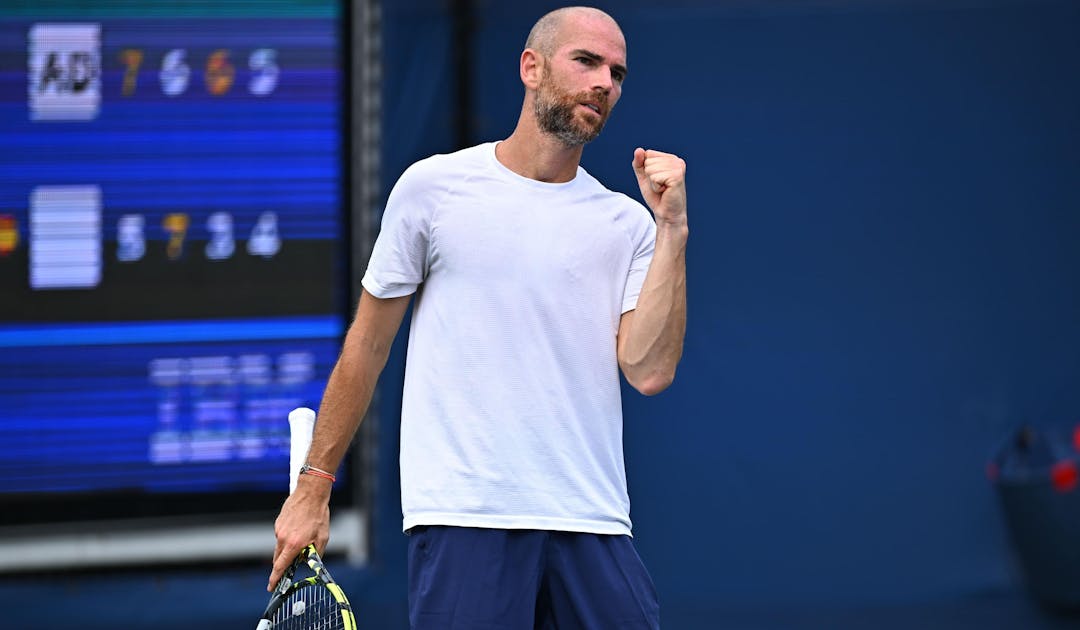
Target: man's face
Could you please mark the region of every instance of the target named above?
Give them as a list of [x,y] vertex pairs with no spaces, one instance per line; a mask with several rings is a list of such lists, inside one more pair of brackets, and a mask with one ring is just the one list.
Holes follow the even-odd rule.
[[621,93],[622,82],[625,77],[625,43],[616,25],[599,20],[592,20],[565,25],[566,32],[558,49],[545,63],[534,103],[534,111],[540,129],[554,136],[568,147],[583,145],[595,139],[600,133]]

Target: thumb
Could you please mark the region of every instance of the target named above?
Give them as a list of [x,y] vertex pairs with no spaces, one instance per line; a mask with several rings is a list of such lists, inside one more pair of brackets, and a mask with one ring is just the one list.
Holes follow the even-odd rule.
[[663,192],[664,187],[651,179],[645,171],[645,163],[647,155],[647,150],[639,147],[635,149],[634,155],[633,166],[635,174],[643,195],[647,197],[650,192],[657,195]]
[[645,177],[644,168],[644,164],[646,156],[646,151],[642,148],[639,147],[634,150],[634,155],[632,165],[636,175],[640,182]]

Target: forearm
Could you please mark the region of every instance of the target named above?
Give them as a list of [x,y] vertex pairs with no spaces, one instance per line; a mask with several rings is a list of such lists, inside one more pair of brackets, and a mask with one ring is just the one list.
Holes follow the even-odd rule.
[[378,377],[387,358],[384,354],[366,344],[360,348],[349,348],[353,344],[346,343],[327,383],[319,409],[315,432],[307,460],[312,466],[329,471],[336,470],[344,456],[370,404]]
[[658,223],[656,244],[652,261],[641,289],[636,307],[627,321],[626,331],[620,330],[619,357],[620,365],[629,383],[644,394],[651,395],[664,390],[673,381],[677,365],[682,355],[686,324],[686,274],[685,253],[689,229],[684,221],[675,225]]
[[[338,467],[371,400],[378,377],[385,364],[391,344],[407,308],[410,296],[378,300],[365,291],[361,295],[355,319],[348,332],[339,358],[330,376],[317,419],[307,461],[314,467],[333,472]],[[325,547],[329,534],[329,512],[328,505],[331,488],[329,480],[313,475],[301,475],[294,492],[287,498],[275,523],[276,546],[274,556],[274,565],[267,588],[271,590],[283,574],[290,561],[303,546],[313,542],[321,552]]]
[[346,336],[341,353],[328,381],[319,410],[312,443],[308,456],[308,463],[317,468],[329,471],[336,470],[344,456],[371,402],[377,381],[386,362],[392,342],[408,304],[409,297],[379,300],[365,293],[361,298],[356,317]]

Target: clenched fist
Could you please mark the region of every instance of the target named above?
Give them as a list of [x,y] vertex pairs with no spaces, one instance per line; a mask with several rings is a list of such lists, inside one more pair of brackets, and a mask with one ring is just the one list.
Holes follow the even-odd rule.
[[643,198],[653,212],[658,224],[686,225],[686,202],[685,179],[686,166],[685,161],[675,155],[658,151],[637,148],[634,153],[633,166]]

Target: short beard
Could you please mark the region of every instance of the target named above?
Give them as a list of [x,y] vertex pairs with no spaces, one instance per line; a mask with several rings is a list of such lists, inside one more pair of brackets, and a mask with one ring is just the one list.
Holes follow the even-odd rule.
[[[583,125],[575,121],[576,109],[580,100],[589,100],[586,95],[578,99],[562,98],[552,89],[547,90],[552,96],[545,97],[545,87],[552,88],[547,76],[542,79],[534,104],[534,113],[540,130],[553,136],[566,147],[571,148],[584,145],[598,137],[606,121],[606,117],[602,117],[600,123],[594,126]],[[600,95],[601,103],[606,103],[606,95]]]

